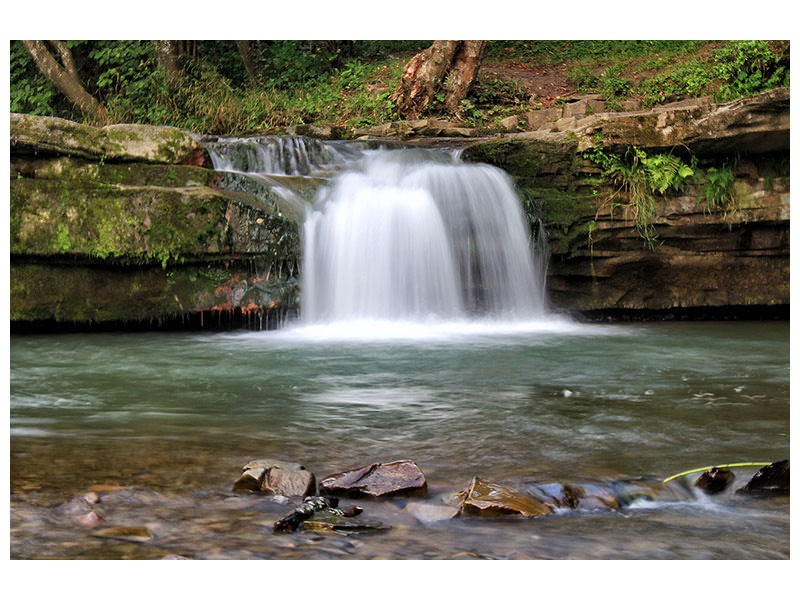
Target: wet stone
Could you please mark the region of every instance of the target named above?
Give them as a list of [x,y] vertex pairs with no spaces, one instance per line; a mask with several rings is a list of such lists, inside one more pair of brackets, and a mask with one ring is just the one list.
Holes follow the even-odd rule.
[[537,517],[551,513],[554,509],[549,504],[542,502],[511,488],[498,483],[475,477],[471,482],[468,489],[460,494],[461,512],[483,516],[503,516],[511,514],[517,514],[527,517]]
[[678,486],[668,485],[659,480],[640,478],[627,480],[621,480],[613,483],[613,492],[620,506],[626,506],[638,500],[659,501],[670,501],[691,500],[694,496],[690,491]]
[[789,460],[782,460],[761,468],[756,472],[748,483],[736,492],[742,494],[761,495],[789,495],[790,482],[789,465]]
[[731,484],[735,477],[734,473],[730,469],[713,467],[702,473],[695,482],[694,486],[700,489],[705,493],[709,495],[717,494],[722,492]]
[[260,491],[263,478],[266,473],[266,469],[262,467],[246,469],[233,484],[233,491],[242,492],[255,492]]
[[73,515],[83,514],[91,510],[94,504],[95,504],[99,501],[99,497],[93,492],[89,492],[89,493],[74,497],[69,502],[62,504],[57,507],[57,511],[62,514]]
[[315,476],[302,465],[277,461],[270,459],[257,459],[250,462],[243,467],[243,472],[233,484],[233,491],[242,492],[256,492],[285,497],[303,497],[314,493],[316,486]]
[[563,508],[577,510],[592,510],[615,509],[619,508],[619,503],[611,490],[594,485],[584,485],[549,483],[541,484],[537,483],[524,488],[525,493],[539,501],[557,508]]
[[419,521],[424,524],[447,520],[457,517],[461,509],[455,506],[439,505],[420,502],[409,502],[406,506],[404,510],[410,514]]
[[417,495],[424,496],[427,491],[427,484],[425,476],[414,461],[407,460],[402,460],[389,463],[375,463],[326,477],[320,483],[320,493],[338,496],[361,496],[382,497],[398,495]]
[[105,519],[94,511],[84,514],[73,517],[74,522],[83,527],[88,528],[93,528],[98,526],[103,523]]
[[136,526],[113,526],[96,530],[90,534],[96,537],[108,538],[136,542],[146,542],[153,539],[153,535],[146,527]]
[[357,533],[387,531],[392,527],[376,520],[357,517],[346,517],[325,511],[317,511],[313,516],[302,523],[302,529],[308,531],[351,533]]

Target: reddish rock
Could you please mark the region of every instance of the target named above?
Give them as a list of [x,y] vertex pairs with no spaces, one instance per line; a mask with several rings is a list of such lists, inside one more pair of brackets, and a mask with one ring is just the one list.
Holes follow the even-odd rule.
[[414,461],[407,460],[402,460],[389,463],[375,463],[326,477],[320,481],[320,493],[338,496],[363,496],[382,497],[401,494],[408,495],[425,495],[427,490],[427,484],[425,476]]
[[519,514],[526,517],[536,517],[551,513],[553,509],[551,505],[498,483],[474,477],[468,489],[460,494],[462,512],[484,516],[501,516],[511,514]]

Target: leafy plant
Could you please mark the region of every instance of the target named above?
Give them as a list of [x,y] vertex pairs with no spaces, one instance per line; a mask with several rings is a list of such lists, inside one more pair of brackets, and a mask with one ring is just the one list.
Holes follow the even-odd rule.
[[719,100],[726,101],[753,94],[777,87],[789,86],[789,65],[788,48],[778,47],[778,53],[766,41],[741,41],[719,49],[714,53],[715,73],[723,83],[717,94]]
[[648,248],[654,249],[658,237],[653,222],[656,212],[655,195],[664,196],[667,192],[680,190],[688,178],[694,177],[695,169],[680,158],[669,154],[657,154],[648,156],[646,152],[636,147],[629,147],[624,155],[608,154],[598,148],[584,153],[584,157],[598,164],[603,170],[602,175],[604,179],[619,187],[604,201],[611,203],[612,215],[614,208],[622,208],[634,223],[636,229]]
[[707,210],[725,209],[726,214],[731,207],[735,208],[735,197],[733,191],[734,175],[733,166],[727,163],[720,167],[710,167],[705,172],[704,180],[704,185],[701,192],[703,201]]

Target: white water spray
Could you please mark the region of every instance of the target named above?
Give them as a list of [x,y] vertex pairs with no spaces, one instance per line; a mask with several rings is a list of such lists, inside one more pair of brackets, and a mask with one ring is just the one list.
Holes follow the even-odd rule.
[[330,324],[346,322],[386,322],[437,323],[479,318],[503,321],[522,321],[540,318],[545,312],[543,287],[544,267],[531,251],[529,230],[509,177],[499,169],[486,165],[469,165],[441,153],[408,150],[376,152],[365,157],[361,170],[342,174],[317,198],[316,207],[308,210],[304,228],[302,315],[305,325]]

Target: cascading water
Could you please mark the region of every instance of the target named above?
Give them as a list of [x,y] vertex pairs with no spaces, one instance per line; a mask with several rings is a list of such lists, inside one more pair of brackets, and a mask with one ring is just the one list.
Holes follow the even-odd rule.
[[532,254],[525,219],[509,176],[493,166],[464,164],[451,155],[419,150],[393,150],[373,153],[365,157],[359,169],[341,175],[317,197],[316,207],[307,211],[304,233],[302,316],[306,324],[372,320],[381,321],[430,322],[481,317],[510,321],[535,319],[545,312],[543,287],[544,267]]
[[[326,142],[298,136],[267,136],[262,138],[205,140],[216,169],[266,185],[280,212],[304,220],[300,324],[308,329],[323,325],[334,336],[398,337],[428,335],[432,324],[460,332],[478,323],[537,323],[536,329],[544,328],[546,248],[531,249],[530,232],[511,180],[502,170],[488,165],[463,163],[454,152],[418,149],[374,149],[362,142]],[[298,178],[318,188],[312,204],[297,191]],[[249,192],[237,178],[227,184]]]

